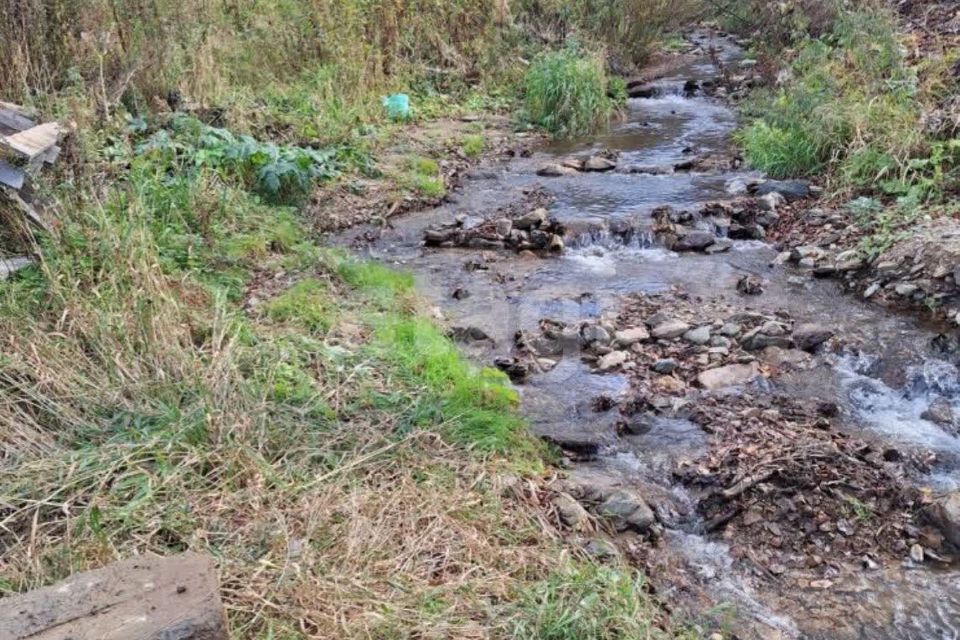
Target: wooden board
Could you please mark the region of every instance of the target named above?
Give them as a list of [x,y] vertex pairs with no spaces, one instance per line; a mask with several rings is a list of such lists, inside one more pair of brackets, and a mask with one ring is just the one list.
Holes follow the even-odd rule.
[[78,574],[58,584],[14,597],[0,599],[0,640],[229,640],[223,608],[219,598],[216,568],[210,558],[192,552],[167,558],[146,557],[129,559],[98,570]]
[[13,189],[18,190],[23,187],[26,177],[25,172],[20,168],[14,166],[0,159],[0,184],[4,185]]
[[22,131],[34,127],[36,124],[25,112],[22,108],[16,105],[0,101],[0,134],[7,134]]
[[59,141],[60,127],[58,123],[46,123],[6,136],[0,135],[0,152],[24,158],[29,162],[48,152],[50,148],[56,145]]

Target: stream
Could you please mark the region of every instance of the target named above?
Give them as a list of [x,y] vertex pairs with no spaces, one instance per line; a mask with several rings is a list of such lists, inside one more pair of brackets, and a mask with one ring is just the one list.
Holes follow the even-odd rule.
[[[626,115],[597,136],[544,146],[530,156],[483,167],[448,204],[393,220],[371,243],[358,241],[369,229],[355,228],[333,239],[370,257],[413,272],[419,292],[439,307],[451,326],[480,328],[490,339],[463,345],[477,361],[489,365],[495,356],[508,355],[517,330],[536,331],[543,317],[573,324],[617,308],[624,295],[681,289],[691,296],[725,300],[732,306],[767,313],[784,312],[797,321],[829,326],[845,345],[841,352],[819,353],[807,364],[765,381],[769,388],[799,399],[813,398],[838,405],[844,430],[881,447],[935,452],[937,461],[917,483],[936,492],[960,488],[960,439],[922,417],[932,400],[941,398],[960,410],[960,383],[954,359],[933,347],[939,329],[843,294],[836,282],[809,278],[788,266],[770,267],[777,250],[760,241],[735,241],[732,250],[714,255],[672,252],[658,244],[650,213],[662,204],[680,208],[728,198],[730,185],[759,176],[746,171],[654,175],[616,171],[538,178],[537,168],[572,154],[587,155],[606,149],[619,152],[618,165],[673,165],[691,154],[728,151],[738,115],[724,102],[700,95],[684,95],[685,82],[717,77],[715,65],[705,55],[657,80],[653,97],[629,100]],[[722,532],[707,533],[694,508],[695,498],[672,475],[678,461],[695,459],[707,450],[710,435],[688,420],[663,418],[645,434],[619,437],[608,421],[589,409],[590,400],[600,395],[615,397],[627,391],[628,378],[617,374],[600,375],[577,357],[563,357],[553,369],[518,386],[523,408],[537,434],[559,441],[600,443],[600,455],[571,463],[570,475],[599,485],[639,487],[657,503],[670,506],[657,512],[666,529],[655,552],[660,573],[652,578],[666,602],[681,602],[683,610],[718,620],[726,638],[960,639],[960,573],[948,565],[912,562],[909,558],[871,570],[852,570],[836,576],[827,588],[786,588],[758,575],[733,556]],[[463,265],[484,253],[477,250],[424,248],[423,231],[463,213],[483,217],[539,184],[554,197],[548,212],[568,229],[566,250],[558,257],[532,258],[501,250],[484,270],[467,270]],[[740,54],[733,42],[721,36],[699,35],[701,46],[713,46],[734,67]],[[737,293],[736,282],[745,274],[764,278],[764,294],[747,299]],[[450,295],[457,290],[470,292],[468,297]]]

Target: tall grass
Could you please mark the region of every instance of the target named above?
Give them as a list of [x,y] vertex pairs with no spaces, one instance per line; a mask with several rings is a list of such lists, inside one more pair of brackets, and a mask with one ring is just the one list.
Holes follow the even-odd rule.
[[596,54],[589,54],[572,47],[541,54],[533,63],[525,78],[524,86],[526,118],[558,136],[574,136],[589,133],[607,121],[616,106],[608,96],[608,83],[603,58]]

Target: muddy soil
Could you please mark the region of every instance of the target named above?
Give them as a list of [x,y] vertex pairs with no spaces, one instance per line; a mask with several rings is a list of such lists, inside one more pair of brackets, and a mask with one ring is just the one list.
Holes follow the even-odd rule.
[[960,489],[960,444],[953,412],[960,410],[957,345],[937,323],[928,325],[845,294],[836,281],[812,277],[806,255],[780,257],[769,241],[777,226],[777,211],[811,195],[808,186],[773,183],[742,169],[729,141],[737,116],[721,98],[715,60],[748,74],[735,42],[720,34],[690,36],[700,54],[629,101],[626,117],[595,137],[540,147],[535,153],[471,171],[454,201],[377,227],[355,228],[334,238],[337,243],[414,273],[419,290],[436,304],[457,339],[480,363],[499,367],[514,379],[534,430],[566,453],[566,475],[554,485],[556,510],[573,540],[594,556],[621,555],[644,568],[670,607],[732,638],[955,638],[960,631],[960,580],[950,542],[928,514],[941,495]]

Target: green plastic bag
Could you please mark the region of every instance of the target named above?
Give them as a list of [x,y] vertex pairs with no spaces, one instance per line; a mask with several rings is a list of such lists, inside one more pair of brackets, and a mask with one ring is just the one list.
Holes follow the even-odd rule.
[[392,120],[404,121],[409,119],[411,115],[409,96],[405,94],[399,93],[382,98],[382,102],[387,112],[388,117]]

